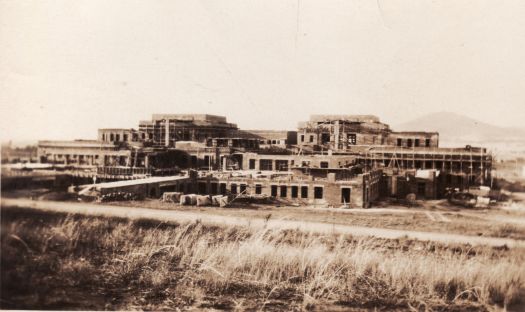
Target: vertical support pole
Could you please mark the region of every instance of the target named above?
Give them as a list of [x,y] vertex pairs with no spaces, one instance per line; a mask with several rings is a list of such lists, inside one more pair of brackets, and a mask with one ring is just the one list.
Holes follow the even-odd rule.
[[168,147],[169,147],[169,119],[166,119],[165,122],[165,146]]
[[484,183],[484,169],[483,165],[484,161],[483,154],[483,148],[480,148],[480,154],[481,152],[480,159],[480,169],[481,181],[481,185],[485,184]]
[[222,167],[223,171],[226,171],[227,169],[227,156],[225,155],[223,156],[223,160]]
[[461,151],[460,156],[460,170],[463,175],[463,154]]
[[339,120],[336,120],[334,126],[334,150],[339,150],[339,141],[340,143],[339,134],[339,126],[340,128]]

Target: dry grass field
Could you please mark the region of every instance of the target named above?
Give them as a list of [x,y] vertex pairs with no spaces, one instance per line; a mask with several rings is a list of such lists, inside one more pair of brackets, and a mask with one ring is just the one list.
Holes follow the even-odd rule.
[[1,248],[1,309],[124,309],[167,310],[184,309],[273,310],[306,310],[381,309],[450,311],[508,309],[523,309],[525,302],[525,251],[519,248],[472,247],[467,245],[448,245],[399,239],[358,238],[345,235],[321,235],[292,230],[281,231],[265,229],[254,230],[245,227],[205,225],[199,222],[177,224],[144,219],[130,220],[118,218],[82,216],[23,208],[2,207]]
[[489,237],[498,237],[525,240],[525,212],[513,212],[497,210],[467,209],[462,209],[448,205],[445,200],[431,201],[425,207],[413,208],[398,207],[385,209],[352,209],[291,207],[283,206],[279,207],[262,205],[249,208],[229,208],[182,206],[172,203],[165,203],[158,200],[147,199],[140,201],[129,201],[106,203],[106,204],[124,207],[150,208],[154,209],[188,211],[197,211],[205,214],[254,218],[266,218],[271,214],[271,219],[320,222],[332,224],[373,227],[390,229],[448,233]]

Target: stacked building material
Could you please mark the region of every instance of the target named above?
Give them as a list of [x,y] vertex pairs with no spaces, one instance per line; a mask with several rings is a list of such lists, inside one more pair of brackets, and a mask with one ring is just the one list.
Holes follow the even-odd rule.
[[196,198],[196,205],[199,206],[207,206],[211,205],[211,201],[210,196],[204,195],[198,195]]
[[179,192],[164,192],[162,197],[162,201],[165,202],[171,202],[176,203],[180,202],[180,198],[183,193]]

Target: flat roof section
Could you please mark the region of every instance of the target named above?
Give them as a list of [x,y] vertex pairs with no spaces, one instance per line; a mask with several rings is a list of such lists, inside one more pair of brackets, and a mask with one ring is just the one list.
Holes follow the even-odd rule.
[[353,122],[380,122],[380,118],[374,115],[311,115],[310,117],[310,121],[313,122],[319,122],[337,120],[341,120]]
[[181,180],[188,179],[190,176],[170,176],[168,177],[153,177],[141,179],[121,181],[110,182],[106,182],[93,185],[98,189],[111,188],[130,186],[136,185],[147,184],[167,182],[171,182]]
[[37,144],[39,148],[54,147],[91,147],[100,148],[105,147],[109,148],[113,148],[116,146],[111,142],[100,141],[94,140],[80,140],[66,141],[58,140],[56,141],[50,140],[37,141],[39,142]]
[[152,114],[152,120],[158,120],[167,119],[172,120],[193,121],[203,121],[221,123],[226,123],[226,117],[222,116],[205,114]]

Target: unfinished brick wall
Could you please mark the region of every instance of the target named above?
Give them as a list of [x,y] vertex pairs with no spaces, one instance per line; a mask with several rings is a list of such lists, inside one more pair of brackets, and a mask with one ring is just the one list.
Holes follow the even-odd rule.
[[386,141],[386,145],[402,147],[406,147],[437,148],[439,145],[439,134],[435,132],[393,132],[388,135],[388,137]]
[[[299,181],[295,180],[277,180],[250,178],[223,178],[207,177],[205,178],[199,178],[197,182],[197,187],[200,191],[200,193],[213,195],[218,194],[228,194],[233,192],[240,193],[244,188],[246,194],[256,194],[256,190],[260,190],[260,194],[265,194],[269,196],[275,196],[277,199],[282,198],[288,201],[317,206],[322,206],[339,207],[343,205],[342,194],[344,188],[350,189],[350,197],[348,202],[345,202],[348,207],[357,208],[363,206],[362,182],[362,178],[358,177],[350,181],[340,181],[330,182],[326,180],[303,180]],[[322,189],[322,197],[316,198],[316,188]],[[306,190],[306,197],[303,196],[303,189]],[[296,191],[292,191],[294,187]]]
[[[352,155],[272,155],[268,155],[252,153],[243,153],[243,169],[248,170],[270,170],[269,167],[262,168],[259,161],[263,160],[271,162],[271,170],[278,170],[284,168],[282,164],[287,162],[287,171],[288,171],[295,167],[325,168],[344,168],[352,166],[355,162],[356,157]],[[277,165],[281,163],[281,167]],[[250,166],[250,161],[252,162]]]
[[373,202],[377,201],[380,197],[380,193],[382,174],[382,170],[376,170],[363,174],[362,175],[362,185],[363,189],[362,194],[363,194],[362,205],[363,208],[368,208],[372,206]]

